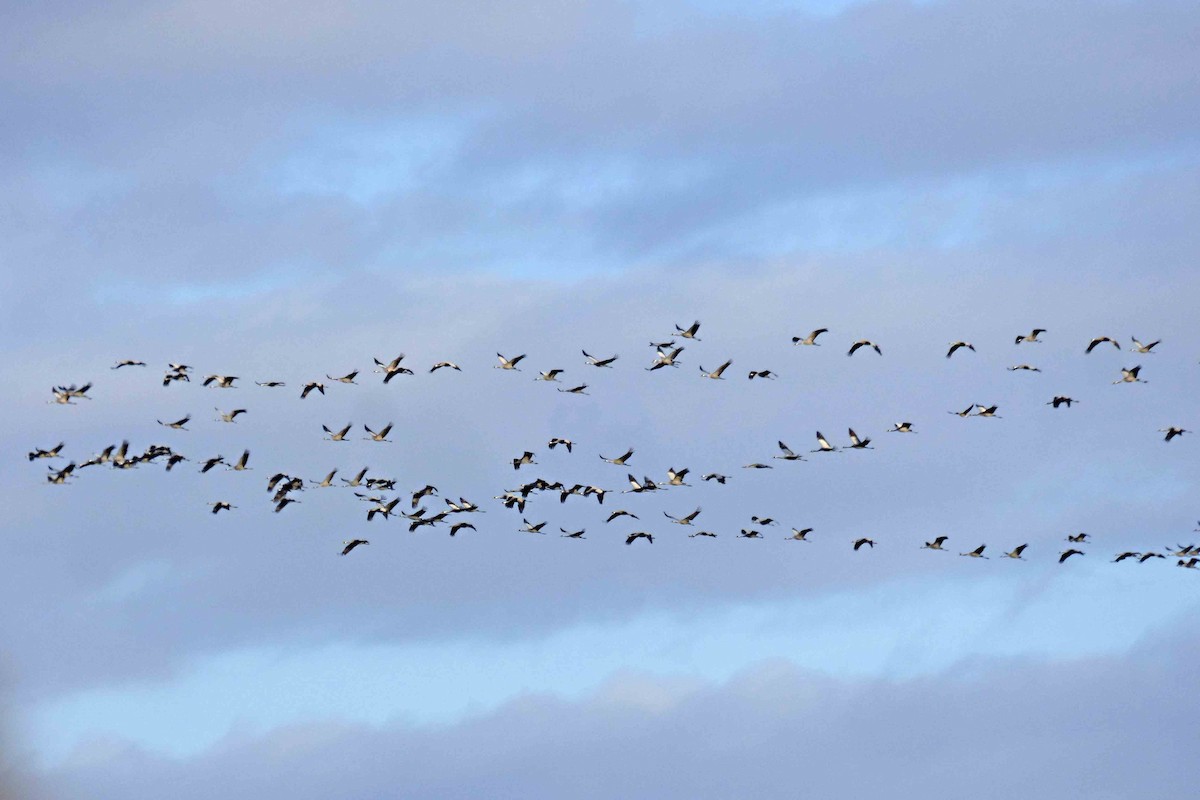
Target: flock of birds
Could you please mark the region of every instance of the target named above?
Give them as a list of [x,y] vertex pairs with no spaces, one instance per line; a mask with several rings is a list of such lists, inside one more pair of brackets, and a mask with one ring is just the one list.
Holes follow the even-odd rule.
[[[464,497],[442,497],[444,506],[433,511],[426,503],[439,496],[437,487],[427,484],[407,494],[408,508],[402,508],[395,478],[369,476],[365,467],[349,478],[339,478],[336,468],[319,480],[306,480],[281,471],[271,475],[266,484],[276,513],[299,501],[295,495],[308,489],[350,488],[366,506],[366,520],[399,518],[407,521],[409,532],[444,527],[452,537],[465,530],[477,530],[468,517],[484,510]],[[161,463],[168,472],[191,460],[168,445],[152,444],[140,453],[131,452],[128,440],[61,468],[49,467],[46,479],[52,485],[70,484],[86,468],[104,466],[121,471]],[[572,498],[594,498],[600,506],[615,490],[591,484],[571,483],[535,478],[491,498],[522,516],[521,532],[546,536],[548,521],[532,522],[523,515],[530,499],[542,494],[557,495],[560,505]],[[680,356],[692,341],[699,341],[700,321],[685,327],[677,325],[668,340],[649,343],[655,353],[645,371],[680,367]],[[806,455],[873,449],[872,440],[848,428],[848,444],[835,445],[819,431],[815,432],[816,447],[803,455],[779,440],[773,460],[806,461]],[[1187,544],[1154,551],[1125,551],[1114,555],[1113,562],[1175,558],[1178,567],[1200,570],[1200,545]],[[662,481],[626,472],[627,487],[619,493],[645,494],[686,486],[690,469],[670,467]],[[299,399],[325,393],[333,384],[358,385],[359,369],[337,377],[330,375],[300,385]],[[93,383],[53,386],[51,404],[75,406],[77,400],[89,400]],[[220,455],[196,461],[202,474],[221,466],[235,472],[250,471],[248,448],[230,462]],[[374,358],[375,370],[386,385],[398,376],[414,376],[402,353],[387,362]],[[662,511],[669,524],[691,529],[690,538],[718,536],[696,525],[703,509],[699,507],[681,517]],[[754,515],[736,537],[762,540],[765,530],[781,523],[774,518]],[[162,386],[193,381],[193,366],[171,362],[163,375]],[[223,390],[239,389],[240,376],[209,373],[202,378],[202,386]],[[960,417],[1000,418],[998,406],[973,403],[962,410],[948,411]],[[1090,542],[1087,532],[1067,535],[1067,547],[1058,554],[1059,564],[1086,553],[1074,546]],[[36,448],[28,453],[29,462],[64,458],[64,442],[49,448]],[[348,442],[355,430],[354,425],[322,426],[327,441]],[[363,440],[388,444],[391,422],[375,428],[362,424]],[[620,355],[596,357],[583,350],[584,364],[597,369],[613,369]],[[526,355],[497,355],[496,370],[519,372]],[[867,349],[882,357],[882,347],[867,338],[853,341],[846,354],[849,358]],[[819,346],[827,328],[818,328],[803,336],[791,337],[794,346]],[[216,407],[216,421],[233,425],[250,410],[239,407],[224,410]],[[1143,383],[1140,364],[1122,369],[1114,384]],[[510,460],[514,472],[538,463],[536,451],[526,450]],[[627,468],[636,451],[632,447],[617,456],[599,455],[604,464]],[[733,362],[728,359],[712,370],[698,366],[702,378],[722,381]],[[192,414],[156,422],[171,431],[188,431]],[[656,534],[646,530],[624,531],[626,546],[642,539],[652,545]],[[1108,344],[1121,351],[1120,341],[1102,335],[1087,343],[1085,354]],[[1132,339],[1131,352],[1150,355],[1161,342]],[[1041,343],[1045,329],[1038,328],[1015,338],[1015,345]],[[546,449],[574,452],[575,442],[565,437],[552,437]],[[626,509],[613,509],[604,524],[641,519]],[[747,380],[773,380],[779,376],[771,369],[750,369]],[[972,342],[951,342],[944,357],[951,358],[963,350],[976,351]],[[542,370],[534,380],[558,383],[564,368]],[[807,542],[813,528],[792,528],[785,540]],[[213,516],[239,508],[225,499],[209,503]],[[370,543],[366,538],[344,539],[341,556]],[[1056,409],[1080,402],[1070,396],[1056,395],[1045,403]],[[1160,430],[1167,442],[1192,431],[1173,425]],[[914,422],[898,421],[887,432],[915,435]],[[452,361],[439,361],[428,367],[428,373],[463,369]],[[999,555],[1003,558],[1023,561],[1028,542]],[[862,536],[851,543],[854,552],[875,548],[876,541]],[[924,543],[920,549],[946,551],[947,535]],[[586,529],[557,528],[562,538],[585,539]],[[986,544],[958,554],[968,558],[988,559]],[[148,366],[142,360],[123,359],[110,368],[114,370]],[[563,394],[587,395],[588,383],[557,388]],[[262,380],[253,383],[265,389],[287,389],[288,383],[278,380]],[[725,485],[730,476],[710,471],[700,480]],[[1009,371],[1042,371],[1026,362],[1008,367]],[[755,461],[742,466],[749,470],[773,469],[773,465]]]

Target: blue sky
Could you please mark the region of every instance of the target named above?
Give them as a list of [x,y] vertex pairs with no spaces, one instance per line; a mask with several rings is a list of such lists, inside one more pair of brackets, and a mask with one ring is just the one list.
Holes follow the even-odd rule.
[[[1109,564],[1114,553],[1193,542],[1199,471],[1189,435],[1165,445],[1157,429],[1195,421],[1200,173],[1200,11],[1184,1],[705,3],[262,3],[11,4],[0,40],[0,242],[0,329],[10,344],[0,396],[7,460],[0,464],[3,547],[0,775],[22,797],[324,797],[375,797],[400,784],[413,796],[796,796],[791,764],[802,765],[814,796],[1191,796],[1172,754],[1194,735],[1195,700],[1179,689],[1197,652],[1195,575],[1166,562]],[[475,534],[409,533],[396,522],[369,522],[347,490],[306,490],[300,505],[274,515],[260,483],[277,468],[312,479],[362,468],[482,502]],[[534,475],[622,488],[626,471],[596,459],[633,445],[637,476],[682,466],[731,474],[731,483],[582,501],[536,497],[524,516],[589,532],[585,542],[528,536],[492,496]],[[253,473],[86,470],[73,486],[53,487],[19,454],[63,440],[76,461],[120,440],[169,443],[193,459],[251,448]],[[740,465],[773,456],[777,439],[807,452],[818,429],[841,441],[848,426],[874,438],[877,448],[751,473]],[[406,352],[419,374],[381,387],[377,376],[300,403],[293,388]],[[704,324],[678,371],[645,372],[654,341],[697,318]],[[233,392],[158,383],[169,360],[245,378]],[[391,422],[396,444],[321,442],[319,426]],[[629,507],[657,540],[626,548],[607,511]],[[698,507],[717,540],[688,539],[661,516]],[[554,366],[591,386],[588,398],[560,394],[530,378]],[[47,406],[49,385],[93,380],[92,402]],[[996,552],[1029,541],[1029,563],[958,558],[979,543]],[[1086,556],[1059,567],[1054,558],[1072,531],[1094,535]],[[751,513],[779,517],[765,542],[735,540]],[[971,402],[1000,403],[1002,421],[947,416]],[[495,352],[530,353],[523,374],[492,370]],[[578,351],[622,355],[612,372],[585,367]],[[250,408],[236,426],[212,421],[212,407]],[[822,348],[794,348],[789,339],[828,326]],[[843,355],[862,336],[880,342],[885,355]],[[1128,353],[1130,336],[1164,342],[1153,356]],[[696,379],[728,357],[735,363],[725,383]],[[166,431],[154,422],[188,413],[193,432]],[[1119,337],[1124,351],[1082,349],[1100,334]],[[541,463],[513,475],[510,458],[528,448]],[[1147,765],[1138,777],[1114,770],[1122,753]],[[863,742],[876,749],[879,772],[859,771]],[[1137,362],[1147,385],[1110,385]],[[937,534],[950,535],[951,554],[918,549]],[[782,541],[791,526],[816,528],[808,544]],[[1040,346],[1011,343],[1035,326],[1049,329]],[[338,559],[342,541],[359,535],[373,544]],[[579,442],[572,455],[544,447],[558,434]],[[962,338],[978,349],[945,359],[946,343]],[[1068,411],[1043,405],[1057,393],[1083,401]],[[457,360],[463,373],[424,372],[439,359]],[[745,382],[744,370],[766,367],[780,380]],[[240,507],[214,519],[205,504],[218,498]],[[916,422],[917,436],[884,433],[900,419]],[[278,394],[252,385],[270,377],[289,382]],[[864,534],[880,542],[871,553],[849,549]],[[151,367],[108,370],[126,356]]]

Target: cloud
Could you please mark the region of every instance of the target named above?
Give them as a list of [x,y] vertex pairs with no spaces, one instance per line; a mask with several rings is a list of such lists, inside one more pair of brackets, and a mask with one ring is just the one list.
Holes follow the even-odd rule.
[[414,728],[399,724],[370,727],[332,721],[282,728],[260,736],[235,734],[200,757],[182,760],[163,759],[127,746],[80,754],[81,762],[46,777],[62,796],[158,796],[166,785],[182,800],[219,793],[232,799],[282,793],[292,797],[375,797],[402,787],[406,796],[595,797],[605,796],[721,797],[748,792],[765,797],[886,795],[897,797],[1060,797],[1082,792],[1107,799],[1148,793],[1162,798],[1190,797],[1187,772],[1177,768],[1179,742],[1186,740],[1197,707],[1184,691],[1196,653],[1196,634],[1189,626],[1176,637],[1148,642],[1125,656],[1046,662],[996,659],[962,663],[941,674],[905,681],[848,681],[811,674],[785,661],[763,662],[718,685],[636,673],[616,674],[602,689],[575,702],[536,692],[457,725]]

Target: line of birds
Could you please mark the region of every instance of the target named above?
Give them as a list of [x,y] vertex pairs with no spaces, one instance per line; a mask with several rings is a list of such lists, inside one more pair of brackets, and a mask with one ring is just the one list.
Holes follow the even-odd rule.
[[[368,521],[397,515],[409,521],[409,531],[447,523],[451,537],[465,529],[476,530],[472,523],[454,521],[450,515],[483,511],[465,498],[445,499],[446,508],[432,514],[419,502],[439,491],[429,484],[411,495],[411,511],[396,510],[401,498],[369,493],[395,491],[396,479],[368,477],[366,467],[352,479],[340,478],[343,487],[369,489],[368,493],[354,492],[358,498],[371,504],[366,513]],[[49,469],[48,482],[57,486],[67,483],[79,469],[104,464],[122,470],[162,460],[168,472],[187,458],[167,445],[151,445],[141,454],[130,454],[128,440],[78,464]],[[571,496],[595,497],[599,505],[612,490],[593,485],[576,484],[569,486],[539,478],[494,497],[505,507],[523,513],[531,493],[556,491],[562,504]],[[674,339],[699,341],[699,320],[685,328],[677,324],[670,340],[650,343],[656,354],[647,371],[680,366],[679,357],[685,348]],[[281,472],[272,475],[267,484],[277,513],[299,500],[291,495],[306,488],[305,480]],[[629,487],[621,492],[639,494],[687,484],[688,468],[671,468],[664,482],[627,473]],[[873,449],[872,440],[848,429],[849,444],[835,446],[819,431],[815,433],[817,445],[809,454]],[[52,386],[53,404],[74,405],[74,399],[89,399],[93,384]],[[404,366],[405,353],[387,361],[373,359],[385,385],[398,375],[415,375],[415,371]],[[249,471],[250,450],[231,463],[219,455],[199,462],[202,475],[220,465],[231,471]],[[973,403],[961,411],[947,412],[962,417],[1000,418],[997,405]],[[1178,566],[1195,569],[1200,558],[1200,546],[1178,546],[1169,555],[1179,558]],[[751,516],[751,527],[741,528],[737,538],[764,538],[759,528],[779,524],[770,517]],[[191,382],[192,366],[170,363],[161,383]],[[221,389],[237,388],[238,375],[208,374],[201,385]],[[376,430],[363,424],[364,441],[387,443],[394,424],[390,422]],[[526,353],[509,357],[497,352],[496,370],[518,371]],[[323,425],[326,441],[347,442],[354,427],[351,423],[336,429]],[[582,351],[587,366],[612,369],[620,354],[597,357]],[[63,442],[54,447],[30,451],[28,461],[62,458]],[[805,457],[780,440],[773,460],[804,461]],[[792,337],[793,346],[820,346],[818,338],[829,331],[819,327],[804,337]],[[225,411],[218,407],[216,421],[233,424],[250,410],[238,407]],[[670,523],[693,528],[701,507],[681,517],[662,512]],[[1136,558],[1140,563],[1167,556],[1154,552],[1122,552],[1113,562]],[[526,450],[510,460],[515,471],[538,462],[534,451]],[[721,381],[733,362],[727,359],[712,371],[699,366],[702,377]],[[632,447],[618,456],[599,456],[604,463],[625,467],[636,452]],[[1147,382],[1140,378],[1140,365],[1121,370],[1122,377],[1113,384]],[[328,384],[312,380],[301,387],[300,398],[305,399],[314,391],[324,396]],[[329,383],[358,385],[358,369],[337,377],[324,374]],[[1121,350],[1118,340],[1102,335],[1091,340],[1084,351],[1088,354],[1104,343]],[[157,420],[159,426],[187,432],[191,414],[172,421]],[[880,346],[867,338],[852,342],[847,357],[866,347],[882,355]],[[1017,336],[1014,344],[1041,343],[1045,329],[1035,328],[1031,333]],[[519,531],[545,535],[546,521],[534,523],[523,517]],[[977,351],[972,343],[960,340],[950,343],[946,359],[963,350]],[[565,369],[557,368],[539,372],[535,381],[556,382]],[[335,485],[336,468],[319,481],[306,481],[308,485],[324,489]],[[571,454],[575,442],[556,436],[547,443],[550,451],[560,446]],[[642,538],[653,544],[654,533],[634,530],[626,535],[627,546]],[[222,499],[209,504],[213,516],[239,507]],[[451,361],[437,361],[428,370],[429,374],[445,369],[462,372],[462,368]],[[1132,352],[1151,354],[1160,341],[1145,344],[1134,338]],[[1161,429],[1165,442],[1192,431],[1173,426]],[[1070,407],[1079,400],[1056,394],[1046,405]],[[749,371],[748,379],[776,379],[778,373],[767,369]],[[887,432],[916,433],[912,421],[896,422]],[[343,556],[370,541],[358,538],[344,541]],[[562,538],[583,539],[587,529],[571,530],[559,527]],[[813,528],[794,529],[787,540],[806,541]],[[729,476],[714,472],[702,475],[702,481],[725,484]],[[875,540],[864,537],[854,540],[853,551],[875,547]],[[147,366],[142,360],[123,359],[110,369]],[[922,549],[943,550],[947,535],[923,544]],[[1001,557],[1022,560],[1027,544],[1022,544]],[[986,544],[959,555],[986,559]],[[564,393],[587,394],[588,383],[557,390]],[[620,508],[609,515],[606,522],[637,515]],[[1059,554],[1059,563],[1084,552],[1071,547]],[[254,381],[263,388],[286,387],[282,380]],[[1010,371],[1042,371],[1028,363],[1008,367]],[[769,463],[750,462],[743,469],[773,469]],[[717,537],[714,531],[697,530],[688,537]],[[1074,543],[1086,542],[1086,533],[1067,538]]]

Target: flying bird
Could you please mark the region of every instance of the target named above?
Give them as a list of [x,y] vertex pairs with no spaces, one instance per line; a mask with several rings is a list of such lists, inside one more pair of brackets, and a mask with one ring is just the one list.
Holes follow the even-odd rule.
[[514,370],[519,371],[516,365],[527,356],[524,354],[520,354],[510,359],[497,352],[497,357],[500,363],[494,366],[494,368],[508,370]]
[[444,369],[448,368],[457,371],[461,371],[461,368],[455,363],[448,361],[441,361],[436,363],[430,368],[429,372],[432,373],[440,369]]
[[1056,396],[1052,398],[1053,399],[1045,404],[1050,405],[1057,409],[1060,405],[1066,405],[1069,409],[1073,403],[1078,403],[1079,401],[1067,396]]
[[218,514],[220,511],[233,509],[238,507],[232,505],[228,502],[224,501],[218,501],[208,504],[213,507],[211,513],[214,515]]
[[601,459],[607,463],[621,466],[626,465],[627,461],[631,458],[634,453],[634,448],[629,448],[627,452],[622,455],[615,458],[607,458],[600,454]]
[[705,371],[703,367],[699,367],[703,377],[711,379],[722,379],[723,372],[732,364],[732,360],[728,360],[711,372]]
[[772,380],[777,379],[777,374],[767,368],[766,370],[751,370],[748,374],[748,379],[752,380],[757,378],[762,379],[770,379]]
[[630,545],[639,538],[645,538],[651,545],[653,542],[653,537],[650,533],[642,531],[633,532],[628,535],[625,541],[625,545]]
[[946,354],[946,358],[948,359],[958,350],[964,347],[974,352],[975,350],[974,346],[970,343],[963,341],[957,341],[950,344],[948,352]]
[[675,334],[682,338],[700,341],[696,335],[700,327],[700,321],[694,321],[686,330],[678,325],[676,324],[675,326],[677,333]]
[[819,452],[833,452],[837,451],[837,448],[831,445],[818,430],[816,433],[816,437],[818,444],[818,449],[810,451],[814,453]]
[[357,547],[361,545],[368,545],[370,544],[368,540],[360,539],[354,539],[343,542],[344,546],[343,550],[341,551],[341,555],[344,556],[348,554]]
[[976,550],[958,554],[961,556],[986,559],[988,557],[983,555],[986,545],[982,545],[974,549]]
[[113,367],[109,368],[113,370],[128,366],[146,366],[145,362],[131,359],[125,359],[118,361]]
[[1133,383],[1138,382],[1147,383],[1139,378],[1139,374],[1141,367],[1140,365],[1130,368],[1123,368],[1121,371],[1123,376],[1118,381],[1113,381],[1113,385],[1124,383]]
[[355,379],[359,371],[354,370],[341,377],[334,377],[328,374],[325,375],[329,380],[346,384],[356,384],[357,386]]
[[387,425],[377,432],[365,425],[363,426],[365,430],[369,435],[363,439],[378,442],[391,442],[391,440],[386,438],[394,426],[390,421]]
[[300,395],[301,399],[305,399],[311,391],[315,390],[324,396],[326,387],[324,384],[317,382],[311,382],[306,384],[305,384]]
[[828,332],[828,328],[818,328],[809,333],[808,336],[802,338],[798,336],[791,337],[793,345],[810,346],[820,346],[816,339],[822,334]]
[[612,363],[616,361],[619,357],[618,353],[606,358],[598,358],[590,355],[585,351],[581,351],[585,357],[587,365],[604,368],[611,368]]
[[1060,564],[1064,562],[1073,555],[1084,555],[1084,552],[1076,549],[1069,549],[1062,552],[1058,560]]
[[853,548],[856,552],[865,545],[873,549],[875,543],[872,539],[866,538],[859,538],[854,543]]
[[160,425],[176,430],[187,430],[185,426],[191,419],[190,415],[186,416],[173,422],[165,422],[161,420],[156,420]]
[[1159,429],[1159,432],[1163,432],[1166,434],[1163,440],[1169,442],[1173,437],[1181,436],[1186,433],[1190,433],[1191,431],[1183,429],[1179,427],[1170,427],[1166,429]]
[[236,422],[236,417],[242,414],[247,413],[247,409],[234,409],[228,412],[222,412],[219,408],[215,408],[219,416],[219,420],[226,423],[232,423]]
[[1020,335],[1016,337],[1015,344],[1021,344],[1022,342],[1041,343],[1041,340],[1037,337],[1041,334],[1047,331],[1045,329],[1035,328],[1029,335]]
[[909,422],[898,422],[887,432],[916,433],[913,429],[913,423]]
[[559,445],[563,445],[569,453],[572,451],[573,443],[571,440],[559,437],[554,437],[549,440],[548,448],[552,450]]
[[810,528],[800,529],[792,528],[792,535],[784,538],[788,540],[801,541],[809,541],[807,537],[814,529]]
[[327,440],[332,441],[349,441],[345,438],[352,428],[352,423],[348,424],[339,431],[334,431],[325,425],[322,425],[322,429],[329,435]]
[[676,517],[664,511],[663,514],[675,524],[686,525],[691,525],[694,520],[701,512],[701,508],[697,507],[694,511],[682,517]]
[[205,377],[202,385],[206,387],[215,383],[218,388],[234,388],[234,382],[239,379],[237,376],[226,376],[214,374]]
[[1003,557],[1019,560],[1023,560],[1022,554],[1028,545],[1026,544],[1022,544],[1007,553],[1005,553]]
[[923,544],[921,549],[944,550],[943,544],[950,538],[944,535],[935,538],[932,542],[926,542]]
[[862,339],[854,342],[847,353],[847,356],[852,356],[859,349],[865,346],[873,349],[877,354],[882,355],[881,350],[878,345],[866,339]]
[[1151,354],[1154,347],[1160,344],[1161,340],[1156,340],[1148,344],[1144,344],[1137,339],[1131,337],[1133,345],[1130,352],[1136,352],[1142,354]]
[[1103,343],[1111,343],[1115,349],[1119,350],[1121,349],[1119,343],[1113,338],[1106,336],[1101,336],[1092,339],[1084,352],[1090,353],[1099,345]]

